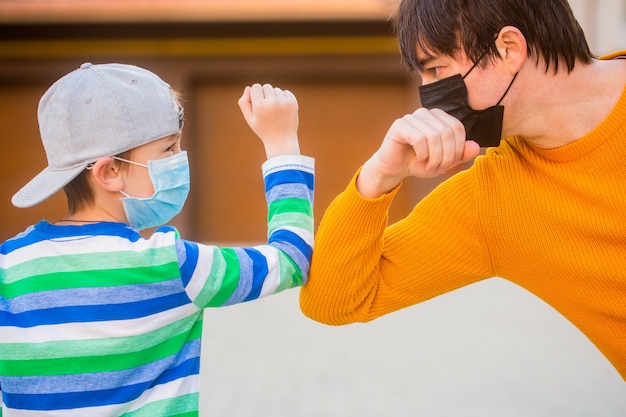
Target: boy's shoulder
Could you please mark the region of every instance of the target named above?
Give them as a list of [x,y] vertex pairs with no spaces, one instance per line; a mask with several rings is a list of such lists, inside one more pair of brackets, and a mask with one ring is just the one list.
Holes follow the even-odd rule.
[[43,220],[38,223],[30,226],[23,231],[0,244],[0,255],[6,255],[16,250],[45,243],[55,243],[64,244],[65,248],[70,248],[72,241],[77,246],[87,250],[88,245],[103,250],[114,250],[128,245],[147,248],[152,247],[160,247],[174,244],[180,237],[178,230],[172,226],[161,226],[148,236],[144,236],[136,230],[123,223],[108,222],[80,225],[56,225]]
[[4,255],[11,252],[19,247],[24,245],[26,240],[31,236],[35,229],[37,225],[29,225],[24,231],[20,232],[14,236],[9,238],[4,241],[0,243],[0,255]]

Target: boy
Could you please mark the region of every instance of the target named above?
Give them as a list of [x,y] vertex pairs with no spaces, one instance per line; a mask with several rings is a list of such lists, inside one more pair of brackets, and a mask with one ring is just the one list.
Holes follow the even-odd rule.
[[267,245],[249,248],[220,248],[183,240],[173,226],[162,226],[145,239],[138,230],[163,225],[181,210],[190,187],[187,154],[180,149],[184,112],[174,91],[153,73],[132,65],[87,63],[54,83],[41,99],[38,112],[41,135],[50,165],[12,197],[13,204],[21,208],[37,204],[63,188],[68,198],[68,214],[55,224],[42,221],[0,245],[0,385],[4,417],[28,415],[57,416],[198,416],[198,378],[203,309],[254,300],[303,283],[307,277],[313,242],[312,208],[314,173],[313,159],[300,155],[297,133],[299,107],[292,93],[267,85],[246,87],[239,103],[246,121],[263,142],[268,159],[263,166],[269,212]]

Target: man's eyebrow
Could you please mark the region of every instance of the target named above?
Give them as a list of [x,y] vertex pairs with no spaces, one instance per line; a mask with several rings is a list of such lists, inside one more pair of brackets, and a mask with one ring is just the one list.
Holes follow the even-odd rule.
[[426,55],[426,56],[422,58],[418,58],[418,64],[423,68],[427,65],[429,64],[436,59],[434,56],[430,55]]
[[418,57],[417,64],[417,68],[415,68],[419,71],[423,71],[426,67],[428,65],[432,63],[432,61],[436,60],[436,57],[432,55],[428,54],[426,54],[426,55],[422,57]]

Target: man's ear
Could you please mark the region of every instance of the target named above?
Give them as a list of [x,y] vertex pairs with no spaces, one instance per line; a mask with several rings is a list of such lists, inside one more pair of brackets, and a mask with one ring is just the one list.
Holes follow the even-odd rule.
[[526,61],[528,56],[527,43],[523,34],[517,27],[511,26],[505,26],[499,32],[495,42],[498,50],[503,61],[506,63],[509,68],[509,72],[513,75],[518,73],[523,65]]
[[119,171],[118,165],[114,159],[110,157],[106,157],[100,159],[94,163],[90,169],[92,179],[96,185],[107,191],[114,192],[118,192],[124,188],[124,183]]

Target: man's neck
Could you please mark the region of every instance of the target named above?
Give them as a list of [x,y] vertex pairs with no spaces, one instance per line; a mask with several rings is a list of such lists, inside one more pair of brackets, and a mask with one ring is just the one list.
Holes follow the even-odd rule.
[[571,73],[562,70],[555,74],[551,70],[546,73],[543,66],[538,66],[530,76],[526,76],[526,87],[518,93],[518,97],[511,109],[511,133],[522,137],[533,146],[548,149],[564,146],[577,140],[591,132],[607,117],[618,101],[624,89],[626,80],[626,60],[614,60],[612,61],[596,61],[588,65],[578,63]]

